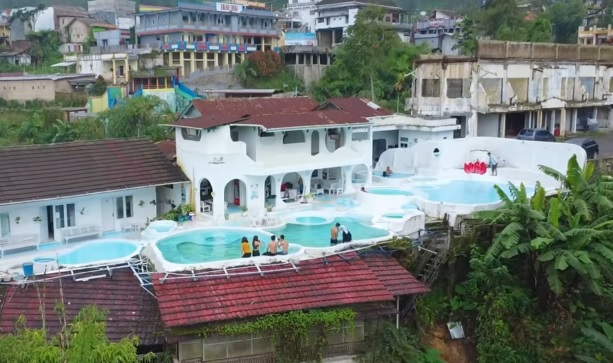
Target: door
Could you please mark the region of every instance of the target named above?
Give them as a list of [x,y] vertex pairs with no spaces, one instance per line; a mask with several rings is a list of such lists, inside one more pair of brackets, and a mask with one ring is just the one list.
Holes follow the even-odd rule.
[[373,159],[375,163],[377,162],[381,154],[385,151],[386,151],[387,147],[386,139],[377,139],[373,140]]
[[115,230],[114,205],[113,198],[106,198],[102,200],[101,216],[102,220],[102,229],[104,232],[111,231]]
[[47,216],[48,218],[47,222],[49,237],[51,239],[61,235],[59,230],[63,228],[76,226],[76,212],[74,203],[65,204],[52,206],[47,206]]

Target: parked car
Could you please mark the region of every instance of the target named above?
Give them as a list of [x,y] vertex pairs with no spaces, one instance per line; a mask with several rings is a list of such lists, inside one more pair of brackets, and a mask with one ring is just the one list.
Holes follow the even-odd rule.
[[516,139],[523,140],[543,141],[546,142],[555,142],[556,140],[554,136],[549,131],[544,129],[528,128],[523,128],[519,133]]
[[586,151],[588,159],[596,159],[599,153],[599,147],[597,143],[594,139],[588,138],[573,138],[565,141],[565,142],[577,145],[582,147]]

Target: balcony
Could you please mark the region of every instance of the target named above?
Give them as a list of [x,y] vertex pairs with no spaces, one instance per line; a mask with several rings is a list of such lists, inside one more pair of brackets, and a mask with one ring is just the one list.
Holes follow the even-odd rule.
[[148,24],[138,24],[136,27],[136,35],[144,35],[143,32],[151,33],[156,32],[172,32],[174,29],[176,32],[193,31],[211,33],[223,32],[226,33],[249,34],[264,36],[278,36],[279,30],[275,27],[266,28],[253,26],[227,26],[224,24],[216,24],[201,22],[189,23],[180,21],[167,24],[150,25]]
[[[190,43],[178,41],[180,42],[168,43],[162,44],[161,50],[166,51],[186,50],[187,51],[200,51],[205,52],[210,51],[215,52],[246,53],[258,51],[257,45],[249,44],[223,43],[197,42]],[[273,50],[278,51],[278,47]]]

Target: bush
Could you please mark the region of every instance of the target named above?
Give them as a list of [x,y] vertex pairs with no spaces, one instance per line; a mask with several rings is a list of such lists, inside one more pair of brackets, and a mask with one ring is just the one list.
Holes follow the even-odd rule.
[[283,66],[279,54],[271,50],[264,52],[254,52],[249,54],[247,58],[250,64],[252,64],[256,71],[258,77],[267,77],[275,75],[279,73],[283,70]]

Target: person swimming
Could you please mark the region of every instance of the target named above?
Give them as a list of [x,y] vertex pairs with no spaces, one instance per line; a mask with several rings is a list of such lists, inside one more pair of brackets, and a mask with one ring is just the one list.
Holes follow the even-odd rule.
[[242,258],[247,258],[251,257],[251,247],[247,238],[248,237],[243,237],[241,241],[241,248],[243,253]]
[[384,172],[383,171],[383,176],[386,177],[387,177],[393,174],[393,172],[391,168],[389,167],[391,166],[387,166]]
[[335,223],[337,224],[333,226],[330,233],[331,235],[330,240],[330,244],[333,246],[338,244],[338,238],[339,228],[337,228],[341,225],[339,223]]

